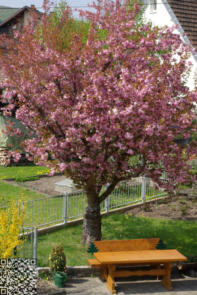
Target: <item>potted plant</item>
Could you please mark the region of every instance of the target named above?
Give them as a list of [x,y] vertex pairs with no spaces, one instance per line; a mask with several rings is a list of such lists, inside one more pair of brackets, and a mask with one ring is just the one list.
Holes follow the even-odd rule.
[[67,280],[66,267],[66,256],[65,256],[63,247],[60,243],[59,245],[57,245],[53,248],[51,253],[49,257],[50,270],[52,274],[55,284],[57,287],[62,288],[64,287]]

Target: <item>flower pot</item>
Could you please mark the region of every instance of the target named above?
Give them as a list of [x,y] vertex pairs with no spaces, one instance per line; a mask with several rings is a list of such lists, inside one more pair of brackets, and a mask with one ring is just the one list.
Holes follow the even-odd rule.
[[56,286],[60,288],[63,288],[64,287],[67,280],[67,274],[63,272],[57,271],[53,276],[54,281]]

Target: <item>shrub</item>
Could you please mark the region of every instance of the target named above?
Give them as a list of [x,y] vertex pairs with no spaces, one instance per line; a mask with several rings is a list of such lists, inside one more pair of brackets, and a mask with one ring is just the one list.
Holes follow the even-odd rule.
[[66,269],[66,256],[65,256],[63,247],[60,243],[60,245],[57,245],[53,248],[51,253],[49,257],[50,267],[50,269],[52,273],[57,273],[55,272],[60,271],[64,272]]
[[21,202],[15,203],[17,202],[11,202],[7,208],[5,209],[0,208],[0,258],[5,258],[5,259],[12,256],[13,250],[16,247],[22,244],[22,242],[19,238],[19,235],[21,231],[21,227],[23,222],[24,216],[24,204],[22,207]]

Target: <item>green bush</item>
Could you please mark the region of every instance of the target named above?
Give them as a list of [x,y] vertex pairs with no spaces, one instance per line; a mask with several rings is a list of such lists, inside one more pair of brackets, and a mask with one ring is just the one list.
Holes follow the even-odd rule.
[[62,245],[60,244],[58,245],[57,245],[53,248],[51,253],[49,257],[49,263],[50,269],[52,273],[56,273],[58,271],[62,271],[63,273],[66,269],[66,257],[64,253],[64,249]]

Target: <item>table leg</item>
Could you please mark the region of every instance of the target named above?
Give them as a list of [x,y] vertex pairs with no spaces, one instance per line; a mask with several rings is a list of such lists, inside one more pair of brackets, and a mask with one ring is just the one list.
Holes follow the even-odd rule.
[[[157,267],[155,268],[160,270],[161,268],[161,264],[157,264],[156,266]],[[157,280],[161,280],[161,276],[158,276],[157,274]]]
[[165,263],[164,266],[165,271],[165,275],[163,276],[162,283],[168,290],[173,290],[172,284],[171,281],[171,275],[172,263]]
[[107,279],[108,271],[106,266],[102,266],[100,271],[100,275],[102,279],[107,281]]
[[107,286],[109,290],[112,294],[116,294],[115,285],[114,276],[115,268],[117,268],[113,265],[109,265],[108,267],[107,282]]

